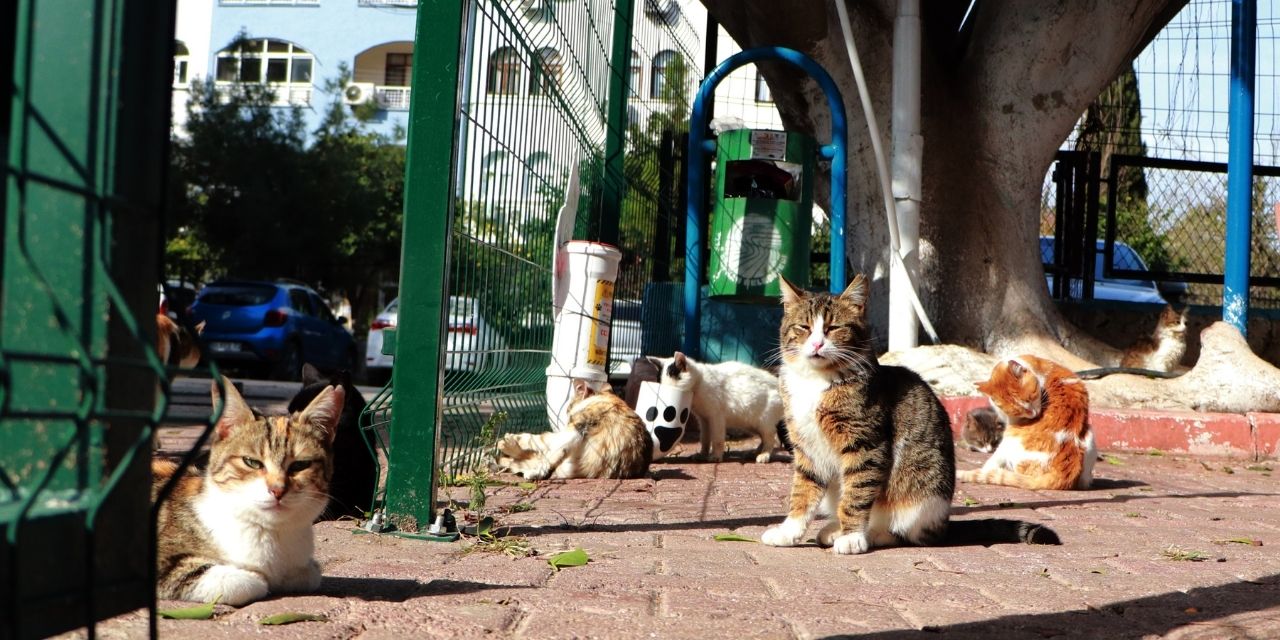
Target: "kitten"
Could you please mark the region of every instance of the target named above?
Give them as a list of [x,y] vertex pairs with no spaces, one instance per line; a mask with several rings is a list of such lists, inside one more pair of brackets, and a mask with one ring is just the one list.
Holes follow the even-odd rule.
[[352,383],[350,373],[345,370],[327,377],[309,363],[302,368],[302,387],[290,401],[287,410],[291,413],[303,410],[320,393],[329,386],[343,387],[345,399],[333,444],[333,474],[329,489],[330,499],[328,507],[322,515],[325,520],[343,516],[364,517],[365,512],[371,510],[378,479],[378,467],[359,425],[360,415],[366,404],[364,397]]
[[[179,478],[172,494],[160,506],[157,521],[157,597],[241,606],[277,592],[310,592],[320,587],[320,567],[312,557],[314,546],[312,523],[326,506],[328,484],[332,474],[331,447],[346,393],[342,387],[326,387],[302,411],[286,416],[263,417],[249,408],[231,382],[224,377],[225,406],[215,428],[208,469],[203,475],[193,471]],[[153,499],[178,467],[171,462],[153,462]],[[211,390],[216,406],[219,394],[216,382]]]
[[607,387],[597,391],[584,380],[575,379],[568,409],[568,424],[565,430],[534,434],[528,433],[508,434],[499,440],[496,447],[495,466],[500,470],[513,472],[529,479],[607,478],[624,479],[643,477],[648,471],[653,452],[653,441],[641,418]]
[[988,407],[982,407],[970,411],[966,416],[961,432],[961,441],[970,451],[992,453],[1002,440],[1004,425],[996,411]]
[[1173,371],[1181,362],[1186,350],[1186,308],[1180,314],[1167,304],[1159,317],[1154,331],[1148,336],[1140,337],[1125,351],[1120,366],[1127,368],[1136,368],[1167,372]]
[[780,447],[777,424],[784,418],[784,407],[775,376],[767,371],[739,362],[726,362],[715,364],[699,363],[678,351],[670,358],[649,358],[659,367],[661,384],[674,386],[692,394],[691,411],[699,418],[700,458],[717,462],[723,460],[726,434],[727,430],[745,430],[759,436],[760,444],[755,453],[755,462],[766,463],[773,459],[773,452]]
[[1014,541],[1057,544],[1057,535],[1047,528],[1012,520],[989,520],[948,523],[955,479],[953,442],[947,412],[926,382],[908,368],[880,365],[872,351],[871,332],[866,312],[868,288],[865,276],[857,275],[842,295],[809,294],[782,279],[784,313],[780,331],[782,359],[781,382],[789,434],[794,446],[794,476],[787,519],[762,533],[761,542],[773,546],[799,545],[821,502],[833,516],[817,535],[817,542],[839,554],[863,553],[875,546],[902,544],[922,545],[961,540]]
[[1096,456],[1094,437],[1088,423],[1088,394],[1084,383],[1073,372],[1054,362],[1028,354],[996,364],[988,381],[976,383],[977,388],[986,395],[1006,425],[1002,441],[981,469],[961,471],[957,476],[960,481],[1013,486],[1030,489],[1086,489],[1090,486],[1092,470]]
[[191,368],[197,365],[201,358],[201,351],[196,337],[202,332],[205,325],[204,320],[194,327],[194,332],[179,324],[164,314],[156,314],[157,327],[156,342],[156,350],[161,362],[167,365],[175,365],[181,368]]

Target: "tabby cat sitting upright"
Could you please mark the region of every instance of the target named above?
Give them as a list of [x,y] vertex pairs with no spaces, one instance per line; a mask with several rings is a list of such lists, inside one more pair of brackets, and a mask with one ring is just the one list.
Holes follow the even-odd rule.
[[626,479],[643,477],[647,473],[653,453],[653,441],[641,418],[622,399],[611,392],[607,385],[596,391],[584,380],[574,379],[568,410],[568,424],[564,430],[541,433],[524,433],[508,434],[499,440],[496,447],[494,465],[498,470],[512,472],[529,479],[609,478]]
[[776,377],[767,371],[750,365],[734,361],[712,364],[698,362],[678,351],[670,358],[649,358],[659,367],[661,383],[684,390],[692,396],[691,410],[698,417],[700,425],[700,458],[717,462],[723,459],[727,431],[745,430],[761,438],[754,456],[757,463],[769,463],[779,445],[778,424],[783,421],[784,411]]
[[[229,380],[224,378],[225,408],[216,426],[207,471],[202,475],[193,470],[178,479],[174,491],[160,507],[157,525],[157,597],[241,606],[272,593],[315,591],[321,583],[320,567],[312,557],[314,546],[312,523],[325,507],[332,470],[331,447],[344,399],[343,387],[326,387],[302,411],[286,416],[263,417],[249,408]],[[153,462],[153,499],[178,468],[172,462]],[[219,393],[215,383],[212,391],[216,405]]]
[[1088,394],[1084,382],[1070,370],[1052,361],[1030,355],[1023,355],[996,364],[988,381],[976,383],[978,390],[985,394],[1006,425],[1001,442],[980,470],[959,471],[958,479],[967,482],[1005,485],[1031,489],[1086,489],[1090,486],[1093,466],[1097,455],[1094,437],[1088,422]]
[[839,554],[863,553],[873,547],[901,544],[927,545],[947,541],[1058,543],[1057,535],[1047,528],[1012,520],[949,521],[955,478],[953,442],[947,412],[927,384],[916,373],[902,367],[880,365],[874,355],[866,309],[869,289],[865,277],[858,274],[842,294],[807,293],[782,279],[784,313],[780,333],[782,355],[781,384],[788,430],[794,446],[794,474],[787,519],[762,533],[761,542],[774,546],[795,546],[803,540],[809,524],[823,502],[832,518],[818,533],[817,542]]

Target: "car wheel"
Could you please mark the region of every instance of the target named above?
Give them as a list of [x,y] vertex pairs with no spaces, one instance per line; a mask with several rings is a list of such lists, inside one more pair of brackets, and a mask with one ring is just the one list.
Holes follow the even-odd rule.
[[284,350],[274,372],[274,378],[279,380],[290,381],[301,381],[302,357],[300,346],[296,340],[290,340],[285,345]]

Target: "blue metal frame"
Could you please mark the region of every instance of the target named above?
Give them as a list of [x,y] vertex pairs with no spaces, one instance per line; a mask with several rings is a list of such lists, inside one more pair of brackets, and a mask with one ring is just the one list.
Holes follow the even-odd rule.
[[1252,208],[1255,62],[1256,54],[1256,0],[1233,0],[1230,76],[1228,175],[1227,182],[1226,255],[1224,269],[1223,320],[1233,325],[1244,335],[1246,330],[1248,312]]
[[820,154],[832,161],[831,211],[830,290],[838,295],[846,285],[845,260],[845,223],[847,167],[847,130],[844,104],[839,91],[831,77],[821,66],[801,52],[783,47],[761,47],[743,51],[727,59],[706,76],[693,103],[689,133],[685,275],[685,312],[682,348],[685,353],[695,358],[700,356],[700,303],[702,231],[705,225],[708,181],[708,156],[716,151],[716,142],[706,138],[709,123],[707,110],[718,84],[733,71],[744,65],[761,61],[784,61],[805,72],[817,82],[826,96],[831,114],[831,143],[820,148]]

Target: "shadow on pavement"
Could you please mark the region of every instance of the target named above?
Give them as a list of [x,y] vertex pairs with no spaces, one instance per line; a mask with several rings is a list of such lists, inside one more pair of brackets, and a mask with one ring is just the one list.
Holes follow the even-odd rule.
[[347,598],[355,598],[368,601],[403,602],[420,597],[474,593],[494,589],[523,588],[517,585],[498,584],[442,579],[436,579],[425,582],[409,579],[394,579],[386,578],[325,576],[316,595],[323,595]]
[[[1211,493],[1185,494],[1130,494],[1072,500],[1025,502],[1007,502],[968,506],[953,506],[951,515],[963,515],[985,511],[1000,511],[1010,509],[1031,509],[1055,507],[1076,506],[1088,504],[1117,503],[1126,503],[1137,500],[1155,499],[1224,498],[1276,496],[1280,495],[1275,493],[1245,492],[1215,492]],[[1088,492],[1079,492],[1083,495],[1088,495]]]
[[[894,631],[844,636],[836,635],[827,638],[857,638],[865,640],[930,637],[941,633],[947,638],[994,638],[1007,639],[1061,637],[1097,638],[1129,638],[1161,636],[1176,630],[1184,630],[1178,637],[1193,638],[1240,638],[1277,637],[1280,633],[1280,611],[1260,612],[1280,607],[1280,575],[1273,575],[1256,580],[1199,588],[1089,607],[1085,609],[1042,614],[1012,615],[978,622],[931,627],[922,630]],[[1257,613],[1248,622],[1247,627],[1237,624],[1245,620],[1228,621],[1224,618]],[[1270,628],[1264,636],[1257,635],[1257,630]]]

